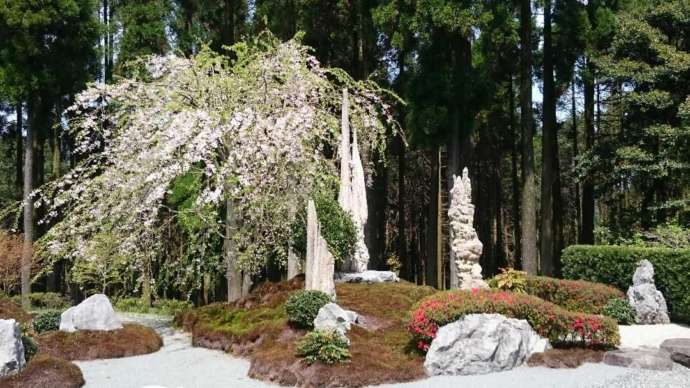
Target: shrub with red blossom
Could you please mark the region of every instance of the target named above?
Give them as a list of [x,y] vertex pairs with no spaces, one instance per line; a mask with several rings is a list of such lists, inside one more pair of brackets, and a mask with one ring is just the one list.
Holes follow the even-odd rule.
[[467,314],[480,313],[497,313],[508,317],[527,320],[534,330],[542,336],[548,338],[553,346],[571,346],[601,348],[613,348],[621,342],[617,324],[613,319],[599,315],[568,311],[557,305],[534,296],[501,291],[476,289],[471,291],[452,291],[440,292],[420,301],[412,311],[408,327],[418,348],[424,352],[428,349],[439,327],[457,320]]
[[593,314],[601,314],[607,303],[612,299],[625,298],[624,293],[616,288],[604,284],[579,280],[566,280],[540,276],[527,276],[525,290],[527,294],[535,296],[564,308],[569,311]]

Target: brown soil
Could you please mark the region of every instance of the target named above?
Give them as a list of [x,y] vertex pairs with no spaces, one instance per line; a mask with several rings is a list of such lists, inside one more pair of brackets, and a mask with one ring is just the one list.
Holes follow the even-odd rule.
[[8,298],[4,297],[0,297],[0,319],[14,319],[18,322],[23,323],[27,323],[31,321],[32,317],[29,313],[23,310],[20,305],[17,304]]
[[85,383],[81,370],[73,363],[65,360],[44,355],[38,355],[30,361],[25,369],[20,373],[0,380],[0,386],[7,388],[46,388],[44,387],[75,388],[82,387]]
[[353,387],[414,380],[424,377],[423,357],[412,348],[406,326],[409,312],[414,303],[434,292],[433,288],[417,286],[406,282],[394,284],[337,284],[338,305],[353,310],[364,317],[363,325],[355,327],[347,334],[351,341],[350,351],[352,356],[349,363],[331,366],[318,363],[307,365],[295,355],[296,343],[306,332],[287,326],[287,318],[283,306],[289,294],[303,287],[303,279],[295,279],[289,282],[263,284],[245,300],[232,304],[217,304],[185,312],[176,318],[176,322],[192,333],[194,345],[226,350],[234,354],[246,356],[251,360],[250,377],[285,385],[304,387]]
[[552,368],[574,368],[578,367],[584,363],[598,363],[602,361],[605,351],[592,349],[578,348],[567,348],[565,349],[552,349],[542,353],[536,353],[530,357],[527,363],[530,367],[541,366]]
[[108,331],[79,331],[72,333],[54,331],[39,335],[36,339],[40,354],[67,360],[88,360],[126,357],[155,352],[163,345],[162,339],[154,330],[148,327],[136,324],[125,324],[123,329]]

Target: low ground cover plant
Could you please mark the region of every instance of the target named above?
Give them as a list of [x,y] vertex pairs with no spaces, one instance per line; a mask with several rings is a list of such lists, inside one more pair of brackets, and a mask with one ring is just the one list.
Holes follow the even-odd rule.
[[299,328],[312,328],[314,320],[318,313],[319,309],[331,301],[330,297],[324,292],[313,290],[302,290],[290,295],[285,305],[286,310],[289,322]]
[[408,327],[418,348],[423,351],[428,350],[431,342],[435,337],[439,327],[457,320],[467,314],[480,313],[496,313],[514,318],[527,320],[534,330],[542,336],[548,338],[553,346],[569,346],[605,348],[613,347],[619,344],[620,338],[616,322],[608,317],[565,310],[557,305],[534,296],[503,291],[475,290],[469,291],[452,291],[440,292],[422,300],[412,311]]
[[175,315],[180,312],[193,307],[192,302],[172,299],[158,299],[152,302],[151,306],[146,305],[141,298],[121,298],[116,300],[114,305],[115,309],[125,312],[144,313],[148,313],[166,315]]
[[655,284],[665,297],[672,321],[690,322],[690,249],[646,248],[622,246],[600,246],[578,245],[565,248],[562,258],[564,277],[571,279],[582,279],[612,285],[623,291],[627,290],[632,284],[632,277],[640,260],[647,259],[653,264],[655,272]]
[[36,333],[41,333],[49,331],[58,330],[59,328],[61,317],[61,311],[57,310],[48,310],[36,314],[33,319],[32,324],[34,329]]
[[345,362],[349,360],[351,356],[349,349],[349,342],[339,332],[327,330],[316,330],[306,334],[303,338],[297,345],[296,355],[303,358],[309,365],[318,361],[328,365]]
[[602,310],[602,314],[610,317],[616,320],[620,324],[624,325],[628,325],[636,323],[636,315],[635,311],[626,299],[620,298],[616,298],[609,300]]

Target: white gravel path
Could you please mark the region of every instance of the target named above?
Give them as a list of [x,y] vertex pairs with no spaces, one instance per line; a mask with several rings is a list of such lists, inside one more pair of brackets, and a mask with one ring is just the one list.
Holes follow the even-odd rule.
[[[156,353],[128,358],[76,362],[83,372],[87,388],[261,388],[274,386],[247,377],[249,361],[233,357],[223,352],[192,347],[190,335],[173,329],[170,318],[139,314],[125,314],[121,317],[126,321],[133,321],[151,326],[159,332],[164,340],[164,347]],[[379,387],[424,388],[484,388],[488,387],[539,388],[690,388],[690,369],[679,366],[668,372],[649,371],[609,366],[602,364],[586,364],[576,369],[559,369],[519,367],[510,371],[486,375],[468,376],[439,376],[409,383],[384,385]],[[690,327],[672,324],[668,325],[621,327],[622,346],[629,347],[650,346],[657,347],[665,338],[690,337]]]
[[661,324],[657,325],[641,325],[619,326],[621,338],[621,348],[627,348],[650,347],[658,348],[665,339],[676,338],[690,338],[690,327],[685,325],[675,324]]
[[249,361],[233,357],[224,352],[200,348],[191,347],[191,338],[189,334],[171,328],[171,319],[141,314],[120,314],[124,321],[143,323],[157,330],[163,339],[165,345],[159,351],[150,354],[125,358],[75,362],[82,370],[86,383],[85,388],[198,388],[250,388],[273,387],[265,383],[248,378]]

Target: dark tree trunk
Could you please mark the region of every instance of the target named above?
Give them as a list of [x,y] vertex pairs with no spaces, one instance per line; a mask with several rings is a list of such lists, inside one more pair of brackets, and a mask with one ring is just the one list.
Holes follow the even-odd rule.
[[509,99],[510,121],[511,145],[512,149],[511,156],[512,203],[513,245],[513,252],[514,252],[512,265],[516,268],[521,268],[521,247],[520,208],[520,184],[518,166],[518,157],[521,148],[520,137],[520,132],[516,126],[515,113],[515,106],[513,88],[513,77],[511,73],[509,85]]
[[34,100],[29,104],[28,111],[29,125],[27,126],[26,139],[24,150],[23,203],[23,223],[24,241],[21,262],[21,303],[23,308],[28,310],[30,307],[29,297],[30,289],[30,280],[33,251],[34,225],[34,213],[33,200],[30,195],[34,188],[34,149],[36,141],[37,123],[36,115],[38,102]]
[[[577,121],[576,92],[575,76],[573,77],[572,84],[571,109],[572,123],[573,156],[574,158],[579,156],[578,134]],[[579,230],[581,223],[581,211],[580,186],[579,181],[575,181],[575,210],[576,214],[575,221],[575,241],[579,241]]]
[[544,68],[543,83],[544,87],[543,98],[543,131],[542,154],[541,203],[541,233],[540,244],[541,272],[547,276],[554,276],[559,266],[557,242],[561,240],[558,235],[559,226],[555,215],[560,211],[557,207],[560,203],[560,197],[558,161],[558,147],[556,113],[556,98],[554,76],[552,39],[551,28],[551,0],[546,0],[544,7],[544,33],[543,64]]
[[[595,134],[594,127],[594,95],[595,91],[594,70],[593,64],[587,59],[587,68],[583,78],[584,80],[584,105],[585,143],[586,151],[591,151],[594,145],[594,138]],[[582,224],[579,243],[584,244],[594,244],[594,214],[595,208],[594,187],[591,175],[587,176],[583,182],[582,195]]]
[[534,133],[532,111],[532,67],[531,34],[532,24],[530,0],[521,0],[520,24],[521,46],[521,67],[520,94],[522,141],[522,165],[523,181],[521,197],[521,242],[522,264],[524,270],[531,274],[537,274],[538,266],[536,211],[536,194],[533,139]]
[[427,253],[428,251],[426,266],[426,285],[428,285],[439,288],[442,281],[438,275],[439,269],[439,258],[440,254],[438,245],[439,219],[438,215],[439,201],[440,172],[439,157],[439,152],[438,148],[434,148],[431,154],[432,160],[432,167],[431,171],[432,177],[432,187],[428,212],[427,244],[428,246]]
[[23,174],[22,170],[24,154],[23,153],[23,115],[22,102],[18,102],[16,106],[16,143],[15,166],[16,172],[15,183],[17,195],[20,197],[23,197]]

